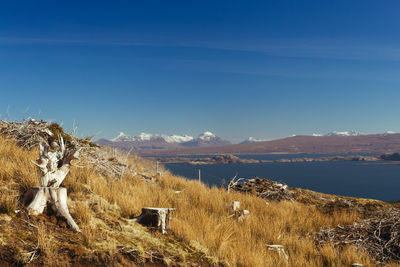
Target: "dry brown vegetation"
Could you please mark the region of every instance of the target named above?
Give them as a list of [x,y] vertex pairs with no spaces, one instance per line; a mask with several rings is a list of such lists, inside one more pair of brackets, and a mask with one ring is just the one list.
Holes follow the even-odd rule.
[[[52,216],[43,215],[36,217],[27,216],[18,200],[30,186],[37,185],[38,180],[36,167],[29,161],[37,159],[38,150],[29,151],[22,149],[12,142],[0,137],[0,263],[19,264],[23,263],[57,265],[80,264],[108,264],[116,266],[140,265],[153,262],[168,265],[192,265],[217,264],[231,266],[349,266],[356,262],[370,266],[375,262],[366,252],[358,251],[353,247],[336,248],[329,244],[319,247],[315,244],[314,235],[322,227],[334,227],[338,225],[349,225],[360,218],[360,213],[336,210],[330,215],[323,213],[315,206],[290,201],[272,202],[267,205],[265,200],[252,195],[235,192],[228,193],[225,189],[209,188],[201,183],[174,176],[164,170],[162,175],[155,176],[155,183],[143,179],[140,173],[154,173],[153,163],[135,156],[129,156],[128,165],[136,169],[138,174],[124,173],[121,177],[105,176],[97,172],[93,166],[83,161],[78,164],[86,167],[72,169],[63,184],[69,191],[69,207],[72,215],[83,231],[80,235],[68,230],[65,222],[58,221]],[[175,208],[170,233],[164,236],[128,220],[140,214],[141,208],[147,206]],[[232,201],[241,201],[241,207],[251,211],[250,216],[241,223],[230,217]],[[276,252],[268,250],[267,244],[282,244],[289,257],[288,263]],[[16,214],[14,210],[22,210]],[[182,193],[176,194],[177,189]]]

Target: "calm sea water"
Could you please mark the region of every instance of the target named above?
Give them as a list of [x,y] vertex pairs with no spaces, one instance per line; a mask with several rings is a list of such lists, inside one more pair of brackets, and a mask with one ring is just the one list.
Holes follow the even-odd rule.
[[[400,200],[400,165],[367,164],[358,162],[308,162],[284,163],[231,164],[193,165],[182,163],[169,163],[164,166],[173,173],[191,179],[198,179],[198,169],[201,169],[201,179],[205,184],[219,186],[223,180],[228,181],[238,173],[238,177],[249,178],[258,177],[283,182],[292,187],[299,187],[325,193],[347,196],[359,197],[377,199],[385,201],[395,201]],[[260,159],[274,159],[269,157],[278,155],[259,155]],[[248,156],[248,158],[257,158],[254,156]],[[285,158],[280,155],[276,158]]]

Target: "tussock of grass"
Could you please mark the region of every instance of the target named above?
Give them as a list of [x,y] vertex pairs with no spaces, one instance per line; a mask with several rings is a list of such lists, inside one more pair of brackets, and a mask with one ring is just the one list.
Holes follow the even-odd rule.
[[[355,262],[372,265],[373,261],[367,254],[350,246],[339,251],[331,246],[316,247],[312,235],[322,227],[351,224],[359,218],[359,214],[354,212],[343,212],[336,210],[332,216],[321,213],[315,206],[286,201],[271,203],[267,206],[264,200],[251,195],[247,195],[216,188],[209,188],[198,182],[176,177],[165,171],[161,177],[157,177],[157,183],[146,182],[139,176],[125,174],[119,179],[101,176],[90,166],[72,169],[62,185],[68,189],[70,211],[82,230],[82,234],[75,234],[68,230],[63,222],[58,222],[46,215],[26,219],[38,229],[28,225],[22,215],[14,215],[13,210],[22,208],[17,200],[30,187],[37,184],[38,178],[36,167],[29,162],[37,157],[37,151],[28,152],[7,141],[0,137],[0,187],[2,191],[0,197],[0,212],[12,214],[13,222],[6,225],[0,235],[0,243],[13,251],[13,259],[20,258],[39,242],[41,254],[35,263],[59,263],[58,259],[63,258],[63,263],[93,263],[109,264],[118,262],[124,265],[130,265],[160,258],[159,263],[176,265],[178,261],[191,265],[197,265],[202,260],[211,263],[216,262],[230,266],[350,266]],[[176,208],[172,221],[170,234],[165,237],[128,220],[140,214],[141,208],[147,206]],[[141,173],[154,173],[154,164],[132,155],[127,162]],[[241,207],[251,211],[250,216],[241,223],[230,217],[232,201],[241,201]],[[267,250],[267,244],[282,244],[289,256],[288,263],[275,252]],[[159,256],[150,259],[149,252]],[[176,194],[177,189],[182,193]],[[16,239],[17,231],[20,236]]]
[[70,135],[65,133],[63,129],[60,125],[56,123],[53,123],[49,125],[48,128],[53,134],[54,135],[50,137],[50,141],[58,141],[58,137],[61,136],[64,140],[67,143],[71,141],[71,137]]

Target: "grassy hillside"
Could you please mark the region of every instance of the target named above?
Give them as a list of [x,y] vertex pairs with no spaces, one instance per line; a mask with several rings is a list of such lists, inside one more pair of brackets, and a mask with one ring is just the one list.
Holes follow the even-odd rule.
[[[63,265],[91,264],[120,266],[153,265],[201,265],[254,266],[349,266],[356,262],[371,266],[375,260],[365,252],[359,251],[350,245],[338,248],[330,244],[317,246],[313,235],[324,227],[334,227],[339,224],[343,226],[351,224],[362,216],[359,212],[336,209],[329,215],[321,211],[315,203],[307,204],[295,201],[266,202],[255,195],[235,192],[228,193],[225,189],[207,187],[199,182],[177,177],[164,170],[161,175],[154,176],[154,163],[135,156],[126,156],[126,161],[133,172],[125,172],[121,177],[98,172],[93,164],[82,158],[77,164],[82,168],[74,167],[63,183],[68,190],[68,204],[72,215],[82,230],[79,234],[71,231],[62,220],[58,220],[50,214],[36,216],[28,216],[19,200],[29,187],[38,185],[37,167],[29,161],[36,159],[39,153],[37,147],[29,151],[18,146],[13,142],[0,136],[0,264]],[[170,232],[166,236],[128,220],[140,214],[141,208],[147,206],[175,208]],[[232,201],[240,201],[242,207],[250,211],[250,216],[241,223],[230,217]],[[288,263],[277,252],[268,250],[267,244],[282,244],[289,256]],[[154,182],[143,179],[143,175],[155,178]],[[110,153],[110,161],[116,160]],[[178,195],[175,191],[182,191]]]

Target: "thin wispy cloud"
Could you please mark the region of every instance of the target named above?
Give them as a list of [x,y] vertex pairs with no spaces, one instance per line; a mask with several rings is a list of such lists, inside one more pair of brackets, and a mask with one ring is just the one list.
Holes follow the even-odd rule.
[[400,47],[381,44],[372,44],[364,45],[361,41],[349,40],[340,41],[320,39],[274,39],[255,42],[236,42],[234,41],[186,43],[185,46],[236,51],[243,51],[261,53],[273,56],[288,57],[313,58],[333,59],[344,60],[376,60],[395,61],[400,60]]
[[38,37],[36,38],[16,37],[0,37],[0,45],[36,45],[34,44],[41,45],[62,44],[81,44],[85,43],[84,41],[80,40],[69,39],[43,38]]
[[243,41],[241,40],[218,40],[212,41],[192,40],[186,40],[182,38],[177,38],[149,37],[136,37],[132,39],[126,38],[92,38],[88,39],[82,38],[53,38],[31,37],[27,38],[23,37],[0,37],[0,45],[85,45],[118,46],[169,47],[220,50],[235,52],[247,52],[258,53],[270,56],[294,58],[305,58],[365,61],[369,60],[374,61],[400,61],[400,47],[394,45],[382,44],[365,44],[360,40],[344,40],[316,39],[312,38],[308,39],[301,38],[297,39],[272,39]]

